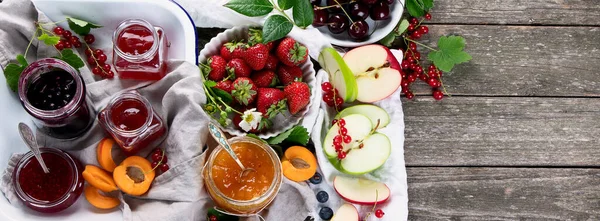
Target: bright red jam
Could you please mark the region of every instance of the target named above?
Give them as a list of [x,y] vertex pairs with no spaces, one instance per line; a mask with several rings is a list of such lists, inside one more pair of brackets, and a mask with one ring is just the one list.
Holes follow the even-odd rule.
[[22,168],[19,174],[18,181],[20,186],[24,193],[35,199],[42,201],[54,201],[59,199],[69,191],[73,182],[73,169],[67,160],[57,154],[51,153],[42,153],[41,155],[50,172],[46,174],[35,157],[32,157]]
[[145,53],[151,48],[155,41],[153,35],[152,31],[145,27],[140,25],[131,25],[120,33],[118,39],[117,44],[120,50],[128,54],[137,55]]
[[148,115],[148,111],[142,102],[136,100],[130,99],[126,99],[128,100],[123,100],[115,105],[112,109],[110,118],[113,122],[119,129],[128,131],[135,130],[143,126],[146,122]]

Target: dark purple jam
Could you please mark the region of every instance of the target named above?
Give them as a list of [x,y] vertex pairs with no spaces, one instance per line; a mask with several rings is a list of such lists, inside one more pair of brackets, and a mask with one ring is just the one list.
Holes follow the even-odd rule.
[[65,71],[61,70],[56,70],[43,74],[28,87],[27,94],[27,98],[32,105],[37,108],[43,110],[56,110],[65,106],[72,100],[75,95],[77,89],[75,80],[72,75]]

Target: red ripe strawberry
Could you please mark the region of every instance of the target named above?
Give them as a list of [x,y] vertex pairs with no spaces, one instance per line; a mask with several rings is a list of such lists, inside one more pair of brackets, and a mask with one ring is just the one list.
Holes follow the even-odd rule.
[[239,58],[233,58],[227,63],[226,68],[229,74],[234,74],[235,78],[242,77],[249,77],[252,71],[245,61]]
[[240,104],[244,105],[248,105],[253,103],[257,95],[257,91],[256,93],[257,88],[251,79],[246,77],[239,77],[233,82],[232,87],[233,87],[232,94],[233,98]]
[[280,61],[284,64],[290,66],[297,66],[305,62],[308,58],[308,49],[303,45],[297,42],[293,38],[287,37],[280,42],[276,50],[276,54]]
[[251,78],[256,86],[260,88],[272,87],[276,85],[278,82],[277,76],[276,75],[273,71],[269,70],[260,70],[262,71],[255,72],[252,76]]
[[286,109],[286,105],[285,96],[284,92],[279,89],[273,88],[258,88],[257,106],[257,110],[262,113],[264,117],[271,118],[276,115]]
[[224,58],[224,59],[228,61],[232,59],[232,54],[230,50],[231,49],[228,49],[226,45],[222,45],[220,51],[220,56]]
[[293,82],[284,88],[284,93],[287,99],[288,107],[289,110],[292,115],[298,113],[300,110],[308,105],[310,101],[310,88],[306,83],[302,82]]
[[273,49],[275,45],[274,42],[269,42],[264,45],[267,47],[267,48],[270,53]]
[[248,48],[244,53],[244,54],[243,58],[250,67],[254,70],[259,70],[263,69],[267,61],[268,53],[267,47],[263,44],[260,44],[260,43]]
[[226,81],[221,81],[216,84],[215,88],[217,88],[225,91],[231,94],[233,88],[232,87],[232,81],[230,80],[224,80]]
[[297,80],[300,81],[302,80],[303,74],[302,70],[297,66],[292,66],[280,65],[277,70],[277,73],[279,80],[284,86],[289,84]]
[[269,54],[267,61],[265,65],[264,69],[275,71],[279,62],[279,61],[276,56]]
[[242,47],[238,47],[236,48],[231,52],[232,58],[238,58],[242,59],[244,57],[245,53],[245,49]]
[[209,79],[215,81],[221,81],[226,75],[226,63],[227,63],[223,57],[216,55],[215,55],[208,59],[208,62],[210,69],[208,76]]

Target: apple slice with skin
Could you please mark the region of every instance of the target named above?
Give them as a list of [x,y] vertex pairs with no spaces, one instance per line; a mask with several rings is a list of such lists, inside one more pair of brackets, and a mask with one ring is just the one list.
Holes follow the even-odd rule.
[[[348,132],[347,134],[352,137],[353,140],[360,140],[365,138],[369,134],[372,129],[371,122],[366,116],[359,114],[352,114],[342,118],[346,122],[345,128],[347,128]],[[333,145],[333,139],[338,133],[339,128],[337,124],[334,124],[329,130],[323,142],[323,148],[326,155],[330,158],[337,158],[337,153]],[[349,149],[351,145],[348,144],[347,146]]]
[[[348,152],[346,156],[341,162],[340,167],[349,174],[364,174],[372,171],[382,166],[387,160],[391,152],[391,142],[386,135],[379,133],[375,133],[366,137],[362,142],[363,147],[359,148],[357,147]],[[354,145],[358,145],[358,143]]]
[[373,129],[377,124],[379,119],[379,124],[378,128],[383,128],[387,126],[390,122],[390,116],[385,110],[380,107],[374,105],[366,104],[357,105],[346,108],[336,115],[335,119],[339,119],[352,114],[361,114],[367,117],[371,120],[372,125]]
[[330,221],[359,221],[359,217],[358,210],[353,205],[345,203],[337,209],[334,215]]
[[363,205],[374,205],[375,203],[380,204],[388,200],[390,196],[390,190],[388,186],[383,183],[361,178],[356,178],[341,176],[336,176],[333,183],[335,191],[339,194],[341,198],[351,203]]
[[396,91],[400,86],[402,79],[400,72],[400,66],[397,60],[389,49],[381,45],[367,45],[353,49],[344,55],[344,60],[356,78],[358,93],[356,99],[361,102],[370,103],[384,99]]
[[321,52],[318,59],[319,63],[328,74],[329,76],[329,80],[333,87],[337,89],[341,98],[343,98],[345,102],[353,102],[356,98],[358,93],[358,89],[357,85],[356,80],[352,71],[348,67],[344,60],[334,48],[328,47],[330,48],[324,48]]

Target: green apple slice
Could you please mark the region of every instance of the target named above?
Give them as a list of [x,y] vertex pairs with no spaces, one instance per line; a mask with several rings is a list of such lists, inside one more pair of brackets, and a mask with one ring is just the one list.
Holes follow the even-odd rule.
[[323,49],[320,54],[318,59],[319,63],[323,68],[329,75],[329,80],[333,87],[337,89],[339,93],[341,98],[343,98],[345,102],[353,102],[356,98],[358,94],[358,88],[355,77],[353,73],[349,68],[342,57],[340,55],[334,48],[329,47]]
[[[348,131],[348,135],[352,137],[353,140],[360,140],[366,137],[370,133],[372,129],[372,125],[370,120],[366,116],[359,114],[352,114],[341,118],[344,119],[346,124],[345,127]],[[334,124],[329,130],[323,142],[323,147],[324,151],[328,158],[337,158],[337,153],[333,145],[333,139],[338,133],[339,128],[337,124]],[[345,145],[348,148],[350,148],[352,143]]]
[[383,128],[387,126],[390,122],[390,117],[388,113],[383,109],[374,105],[365,104],[361,105],[357,105],[346,108],[335,116],[336,119],[342,118],[349,115],[354,114],[361,114],[367,117],[371,120],[372,125],[373,129],[377,124],[377,121],[380,120],[378,128]]
[[354,148],[348,152],[345,159],[341,160],[341,168],[347,173],[357,175],[368,173],[382,166],[387,160],[391,152],[391,143],[386,135],[379,133],[375,133],[368,136],[362,141],[363,148]]

